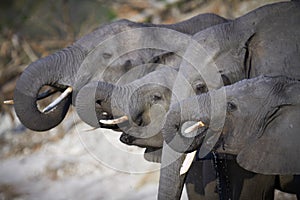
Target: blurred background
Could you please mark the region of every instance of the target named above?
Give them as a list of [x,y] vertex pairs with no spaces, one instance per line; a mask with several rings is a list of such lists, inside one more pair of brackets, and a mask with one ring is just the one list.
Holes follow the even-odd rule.
[[[1,0],[0,7],[0,160],[0,200],[5,199],[147,199],[156,199],[158,180],[157,170],[159,165],[142,163],[142,150],[124,146],[118,140],[119,134],[104,130],[92,130],[78,119],[75,112],[71,111],[61,125],[56,128],[46,132],[39,133],[31,131],[22,126],[16,117],[12,105],[2,105],[2,102],[13,98],[13,92],[17,78],[28,65],[39,58],[50,54],[70,44],[82,36],[105,23],[124,18],[140,22],[163,23],[172,23],[184,20],[201,13],[211,12],[232,19],[242,15],[249,11],[266,4],[279,1],[269,0],[153,0],[119,0],[115,1],[95,0]],[[116,151],[106,148],[111,145],[103,144],[103,140],[115,147],[120,151],[130,152],[141,157],[136,160],[129,156],[122,156]],[[277,192],[276,199],[294,199],[296,197]],[[102,153],[109,157],[105,161],[101,157]],[[130,171],[130,168],[139,166],[137,170]]]

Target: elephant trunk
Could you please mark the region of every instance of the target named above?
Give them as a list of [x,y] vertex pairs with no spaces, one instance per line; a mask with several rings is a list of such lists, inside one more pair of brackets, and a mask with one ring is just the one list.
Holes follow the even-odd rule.
[[173,151],[165,144],[164,143],[160,173],[159,185],[158,194],[158,200],[179,200],[181,197],[182,192],[185,178],[187,174],[180,175],[180,168],[181,168],[184,157],[183,155],[177,154],[179,153]]
[[[211,113],[216,110],[209,100],[211,99],[209,94],[203,94],[197,97],[189,98],[179,103],[172,105],[168,112],[163,129],[163,135],[164,139],[169,146],[174,150],[178,152],[189,152],[193,151],[201,145],[209,127],[211,122]],[[191,131],[186,131],[189,127],[193,126],[201,121],[201,125],[198,129]]]
[[82,53],[80,48],[73,46],[36,61],[29,65],[19,78],[14,92],[14,107],[17,115],[21,122],[28,128],[35,131],[46,131],[58,125],[64,118],[71,103],[71,95],[70,95],[58,104],[55,109],[45,113],[40,111],[37,106],[38,95],[41,88],[46,85],[54,87],[60,90],[66,89],[66,88],[74,83],[74,73],[77,71],[73,69],[80,64],[78,59],[83,59]]
[[86,123],[93,127],[97,127],[114,128],[109,126],[105,127],[105,125],[99,123],[100,120],[104,120],[118,117],[125,114],[126,106],[127,99],[125,98],[129,95],[124,95],[127,91],[126,87],[120,87],[113,84],[108,83],[104,82],[91,82],[80,89],[77,95],[76,100],[76,110],[80,118]]
[[158,199],[164,200],[173,199],[180,199],[185,178],[185,174],[180,175],[182,165],[185,158],[186,158],[182,152],[188,152],[196,150],[203,141],[203,136],[201,133],[193,137],[188,135],[184,135],[184,131],[187,126],[183,126],[183,124],[188,123],[193,124],[199,120],[203,121],[207,126],[209,123],[211,106],[210,97],[208,94],[204,94],[197,97],[187,99],[179,103],[176,103],[171,106],[167,115],[163,129],[164,144],[163,148],[162,161],[159,184]]

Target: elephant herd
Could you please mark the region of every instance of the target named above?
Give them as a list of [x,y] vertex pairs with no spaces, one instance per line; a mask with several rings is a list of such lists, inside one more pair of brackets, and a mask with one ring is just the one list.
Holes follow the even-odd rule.
[[[137,23],[126,20],[121,20],[102,26],[64,49],[30,64],[19,78],[14,94],[14,108],[21,122],[27,127],[35,131],[46,131],[56,126],[64,119],[70,105],[74,105],[81,120],[93,127],[111,129],[122,132],[120,141],[128,145],[135,145],[145,149],[144,158],[149,161],[161,163],[158,200],[180,199],[184,183],[189,199],[274,199],[274,189],[296,194],[300,200],[300,150],[298,146],[300,138],[300,1],[291,1],[266,5],[234,20],[228,20],[214,14],[201,14],[182,22],[168,25]],[[41,88],[47,84],[64,95],[53,104],[42,111],[37,106],[38,100],[53,94],[41,93]]]

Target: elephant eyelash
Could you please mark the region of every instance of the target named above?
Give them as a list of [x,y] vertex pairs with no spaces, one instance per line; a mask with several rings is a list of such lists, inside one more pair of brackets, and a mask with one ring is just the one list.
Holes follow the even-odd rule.
[[238,109],[237,108],[237,107],[235,103],[231,102],[227,102],[227,110],[228,112],[232,112]]
[[158,101],[162,100],[162,96],[159,94],[155,94],[151,96],[152,102],[154,103]]

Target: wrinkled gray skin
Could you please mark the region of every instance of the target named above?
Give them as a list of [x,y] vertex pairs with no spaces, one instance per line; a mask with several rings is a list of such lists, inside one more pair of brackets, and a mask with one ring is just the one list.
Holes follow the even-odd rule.
[[[251,12],[233,21],[209,28],[200,32],[192,38],[196,41],[190,45],[186,52],[187,62],[183,61],[181,68],[173,89],[174,96],[184,99],[195,94],[194,85],[203,90],[209,90],[222,87],[225,84],[232,84],[243,79],[255,77],[263,74],[272,76],[283,75],[295,78],[300,80],[300,72],[299,68],[300,58],[299,46],[300,42],[300,6],[299,2],[284,2],[265,6]],[[179,199],[177,190],[174,186],[179,180],[180,159],[168,167],[162,168],[160,180],[159,194],[158,199]]]
[[[117,118],[126,115],[132,117],[127,123],[118,125],[123,133],[120,140],[129,145],[136,145],[142,147],[147,147],[158,148],[162,147],[163,138],[161,134],[156,134],[160,131],[157,129],[161,127],[164,115],[168,109],[171,96],[171,89],[178,71],[170,67],[160,65],[159,69],[150,73],[143,77],[125,85],[116,85],[104,82],[92,82],[84,86],[79,92],[76,99],[76,110],[80,118],[87,123],[94,127],[100,127],[99,120],[104,118],[102,113],[107,112],[106,117],[111,118]],[[131,107],[129,106],[137,106],[139,105],[148,111],[145,119],[137,113],[130,113]]]
[[[58,125],[64,118],[72,101],[70,96],[60,103],[56,108],[49,112],[43,114],[37,107],[37,100],[39,91],[43,86],[48,85],[53,87],[60,91],[64,90],[70,85],[73,89],[73,103],[79,89],[90,81],[95,80],[115,81],[133,67],[138,65],[157,60],[154,58],[169,51],[163,49],[155,50],[155,43],[152,47],[137,51],[139,40],[136,38],[140,38],[144,41],[146,37],[151,41],[157,41],[160,45],[164,45],[164,42],[159,40],[155,32],[150,30],[146,31],[137,31],[115,39],[114,36],[125,31],[137,30],[137,28],[156,27],[165,28],[169,30],[173,30],[192,35],[200,30],[212,25],[214,23],[218,24],[226,20],[214,14],[204,14],[176,24],[166,25],[160,25],[136,23],[126,20],[120,20],[104,26],[85,36],[64,49],[30,64],[25,70],[17,82],[16,88],[14,93],[15,111],[21,122],[30,129],[37,131],[43,131],[48,130]],[[185,46],[185,41],[180,41],[174,46],[167,46],[175,51]],[[140,77],[154,69],[141,70]]]
[[[173,104],[169,110],[163,130],[164,138],[170,147],[178,151],[190,152],[199,148],[203,144],[203,140],[205,136],[210,129],[211,115],[211,100],[217,96],[225,90],[226,98],[226,107],[220,108],[226,111],[226,114],[224,126],[217,129],[211,130],[216,134],[221,133],[219,141],[214,148],[215,152],[237,155],[237,163],[247,170],[263,174],[300,174],[300,162],[298,158],[300,151],[298,144],[300,140],[299,130],[300,126],[299,122],[300,118],[300,80],[291,79],[283,76],[273,77],[260,76],[256,78],[244,80],[234,84],[211,92],[186,99],[177,104]],[[202,120],[207,126],[198,130],[196,136],[188,138],[182,134],[182,124],[189,121],[195,122]],[[289,192],[299,193],[299,185]],[[189,144],[184,147],[177,144]]]

